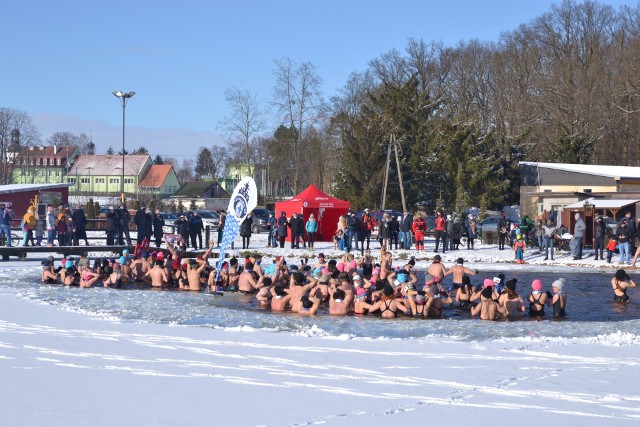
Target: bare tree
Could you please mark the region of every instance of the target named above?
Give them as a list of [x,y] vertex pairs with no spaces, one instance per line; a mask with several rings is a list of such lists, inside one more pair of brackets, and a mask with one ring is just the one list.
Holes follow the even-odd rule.
[[47,139],[47,144],[53,146],[75,146],[80,154],[90,154],[91,150],[95,148],[89,136],[84,133],[77,135],[71,132],[65,131],[56,132]]
[[212,167],[212,176],[215,180],[220,177],[224,171],[224,167],[228,160],[228,156],[226,148],[216,145],[211,147]]
[[20,160],[21,149],[27,147],[37,145],[40,141],[40,135],[32,122],[30,117],[27,113],[17,110],[9,108],[0,108],[0,183],[7,184],[11,182],[14,165]]
[[315,67],[312,63],[308,62],[297,64],[293,62],[288,58],[283,58],[275,62],[274,73],[276,77],[276,81],[273,92],[274,96],[273,102],[281,116],[281,123],[287,123],[290,129],[298,130],[290,133],[296,137],[288,141],[290,155],[293,163],[293,188],[295,192],[299,192],[302,173],[302,160],[306,150],[303,137],[305,129],[313,125],[318,119],[323,106],[321,91],[321,78],[317,75]]
[[231,114],[219,122],[219,127],[228,133],[230,137],[230,143],[238,153],[242,152],[244,156],[244,160],[249,166],[249,173],[252,174],[251,166],[257,162],[254,151],[251,148],[252,141],[264,131],[266,124],[263,106],[257,95],[233,86],[225,91],[225,98],[231,109]]

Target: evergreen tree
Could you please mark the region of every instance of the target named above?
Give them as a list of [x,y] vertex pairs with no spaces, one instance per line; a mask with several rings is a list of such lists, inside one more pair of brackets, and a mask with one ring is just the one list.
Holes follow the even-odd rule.
[[181,198],[178,203],[178,212],[183,212],[185,211],[185,207]]
[[132,154],[136,155],[140,155],[149,154],[148,150],[143,146],[141,146],[137,149],[133,150]]
[[94,214],[96,218],[100,216],[100,205],[98,201],[97,200],[94,204]]
[[200,147],[196,160],[196,164],[194,170],[198,177],[210,177],[214,178],[215,172],[215,168],[211,150],[205,147]]
[[189,209],[190,211],[194,211],[197,210],[197,206],[195,198],[190,201]]
[[164,160],[160,154],[157,154],[154,158],[153,163],[157,165],[161,165],[164,164]]
[[112,146],[109,146],[109,147],[106,152],[107,155],[114,155],[115,153],[115,152]]

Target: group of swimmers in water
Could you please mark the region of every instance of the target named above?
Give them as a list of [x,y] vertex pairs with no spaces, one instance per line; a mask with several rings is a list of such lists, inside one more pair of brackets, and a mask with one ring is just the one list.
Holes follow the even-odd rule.
[[[168,252],[144,253],[134,260],[125,249],[119,258],[97,260],[92,267],[86,258],[62,260],[62,265],[55,269],[53,256],[42,262],[42,282],[87,288],[98,286],[119,288],[127,284],[163,289],[171,288],[190,291],[238,292],[254,296],[261,307],[269,307],[274,311],[289,311],[304,315],[315,315],[323,304],[327,306],[330,315],[359,315],[376,314],[384,318],[396,318],[399,314],[420,318],[441,318],[444,306],[456,307],[484,320],[511,319],[527,315],[533,318],[545,317],[545,307],[551,307],[554,318],[564,318],[566,314],[567,296],[565,292],[566,281],[561,278],[553,282],[550,290],[544,291],[540,279],[531,282],[531,291],[524,297],[516,291],[517,279],[505,280],[503,273],[493,278],[485,278],[481,285],[473,286],[470,278],[480,273],[464,266],[464,260],[460,258],[448,269],[442,264],[440,256],[436,255],[427,269],[424,284],[419,283],[414,269],[415,261],[412,257],[402,268],[393,268],[391,252],[383,253],[380,260],[375,260],[369,250],[357,261],[351,253],[338,260],[327,260],[321,252],[312,265],[306,257],[297,265],[288,265],[284,257],[278,257],[269,266],[262,265],[262,257],[258,254],[247,257],[242,266],[236,257],[224,262],[219,272],[208,263],[213,245],[199,258],[183,258],[168,244]],[[623,270],[618,270],[611,281],[615,301],[628,302],[627,289],[636,285]],[[445,288],[443,282],[450,275],[453,284]]]

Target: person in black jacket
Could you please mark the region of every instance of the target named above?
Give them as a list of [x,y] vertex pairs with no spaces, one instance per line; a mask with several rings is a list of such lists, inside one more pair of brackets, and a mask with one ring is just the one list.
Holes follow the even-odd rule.
[[287,236],[288,231],[287,233],[288,220],[286,217],[286,212],[283,211],[278,219],[277,223],[278,231],[277,230],[277,235],[279,242],[279,246],[280,248],[284,248],[284,243]]
[[498,245],[500,250],[505,250],[505,244],[507,237],[509,233],[510,224],[506,217],[506,212],[501,212],[501,216],[498,220],[497,225],[497,231],[499,236]]
[[295,213],[294,213],[289,221],[289,227],[291,230],[291,248],[294,249],[294,248],[299,249],[299,242],[298,238],[299,238],[303,228],[303,222],[301,218]]
[[153,234],[153,230],[152,226],[153,222],[153,215],[150,209],[147,209],[145,213],[146,218],[145,223],[145,237],[151,241],[151,238]]
[[603,256],[604,246],[604,240],[606,233],[606,225],[603,220],[603,216],[598,216],[596,223],[594,227],[594,242],[595,260],[604,260]]
[[76,246],[80,245],[79,244],[79,240],[82,239],[85,241],[85,245],[89,246],[87,236],[86,227],[88,222],[84,212],[82,208],[78,208],[72,213],[72,218],[76,225],[75,241],[72,243]]
[[108,209],[106,216],[106,221],[105,225],[106,237],[107,237],[106,242],[107,246],[115,245],[115,239],[117,231],[117,216],[112,205]]
[[174,222],[176,229],[177,233],[182,237],[183,241],[182,246],[183,250],[186,249],[186,245],[188,244],[189,231],[188,226],[188,222],[185,215],[181,215],[179,219]]
[[242,238],[243,244],[242,249],[249,249],[250,239],[251,238],[253,221],[251,214],[249,213],[241,224],[240,229],[240,234]]
[[407,209],[405,211],[400,224],[400,244],[401,248],[406,249],[411,249],[412,243],[412,229],[414,220],[412,215]]
[[[189,221],[189,232],[191,240],[191,246],[197,249],[202,249],[202,233],[204,226],[202,219],[197,211],[194,212]],[[198,242],[195,242],[197,238]]]
[[131,221],[131,216],[127,208],[122,203],[116,211],[117,216],[119,221],[118,228],[118,244],[123,245],[125,241],[128,246],[131,246],[131,239],[130,235],[129,224]]
[[359,250],[358,245],[359,222],[353,211],[349,211],[347,214],[347,228],[346,233],[347,251],[352,251],[352,240],[355,240],[355,250],[357,251]]
[[165,222],[158,209],[156,209],[152,224],[153,226],[153,235],[156,241],[156,246],[160,248],[163,239]]
[[141,243],[146,236],[146,219],[147,221],[145,205],[141,203],[141,207],[136,212],[134,219],[134,223],[136,224],[137,232],[137,243]]
[[399,224],[399,223],[396,216],[392,214],[389,223],[390,240],[389,241],[389,251],[394,243],[395,243],[395,248],[397,251],[398,247],[398,238],[400,229]]

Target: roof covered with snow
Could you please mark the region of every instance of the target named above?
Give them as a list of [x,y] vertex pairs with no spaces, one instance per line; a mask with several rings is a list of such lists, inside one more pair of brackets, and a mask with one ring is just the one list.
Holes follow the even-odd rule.
[[636,199],[604,199],[591,198],[563,207],[566,209],[582,209],[585,205],[585,201],[588,201],[591,206],[595,207],[595,209],[617,209],[633,204],[640,202],[640,200]]
[[41,190],[47,190],[51,189],[68,187],[73,184],[67,183],[53,183],[51,184],[16,184],[0,185],[0,194],[4,194],[20,192],[28,191]]
[[543,168],[573,172],[607,177],[618,178],[622,177],[627,178],[640,178],[640,167],[619,166],[601,165],[577,164],[555,163],[522,162],[521,162],[519,164]]
[[[85,176],[89,175],[100,176],[120,176],[122,173],[122,167],[123,159],[121,155],[83,155],[79,155],[67,175],[72,176],[72,175]],[[129,154],[124,156],[125,160],[124,165],[125,168],[124,175],[129,176],[140,176],[145,169],[147,163],[152,163],[148,154],[138,155],[131,155]]]

